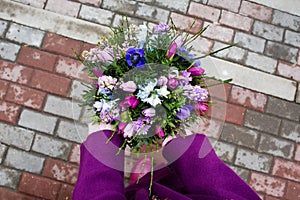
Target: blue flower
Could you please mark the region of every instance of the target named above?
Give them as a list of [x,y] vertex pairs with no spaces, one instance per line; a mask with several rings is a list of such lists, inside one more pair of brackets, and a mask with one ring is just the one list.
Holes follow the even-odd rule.
[[144,54],[144,50],[143,49],[135,48],[129,48],[127,51],[126,56],[126,60],[129,66],[133,66],[137,68],[144,68],[145,62]]
[[192,112],[193,107],[190,105],[183,105],[185,106],[181,107],[179,111],[177,112],[176,117],[181,120],[183,120],[189,117],[190,115],[191,110]]

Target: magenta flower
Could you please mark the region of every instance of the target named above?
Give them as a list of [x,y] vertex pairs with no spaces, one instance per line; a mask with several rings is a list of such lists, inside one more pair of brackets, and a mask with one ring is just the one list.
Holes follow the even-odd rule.
[[122,122],[120,122],[118,126],[118,134],[124,134],[124,130],[127,124],[128,123]]
[[168,84],[168,86],[172,89],[176,88],[178,84],[178,81],[176,79],[172,78],[173,79],[169,79]]
[[205,70],[203,68],[195,66],[191,67],[189,70],[188,68],[188,72],[192,73],[191,74],[191,76],[200,76],[204,74]]
[[209,105],[207,103],[201,102],[199,102],[195,105],[195,109],[198,114],[203,115],[204,113],[208,111]]
[[138,106],[139,100],[134,96],[127,96],[124,101],[120,102],[120,106],[124,108],[136,108],[137,104]]
[[156,127],[156,134],[160,137],[164,137],[165,133],[164,135],[164,131],[161,127],[157,126]]
[[176,53],[177,49],[177,45],[176,42],[173,42],[170,46],[167,53],[167,57],[168,59],[172,59]]
[[134,92],[137,88],[136,84],[132,81],[127,81],[129,82],[123,83],[121,84],[120,87],[123,91],[130,92]]

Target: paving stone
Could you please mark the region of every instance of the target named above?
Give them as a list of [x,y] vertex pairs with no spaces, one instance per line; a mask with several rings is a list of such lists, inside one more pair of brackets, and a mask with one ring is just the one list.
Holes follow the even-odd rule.
[[3,37],[8,25],[8,23],[6,21],[0,20],[0,37]]
[[[169,11],[156,7],[145,4],[143,4],[139,3],[138,6],[137,10],[135,14],[136,15],[139,17],[158,23],[167,23],[168,21],[169,15]],[[182,0],[181,2],[183,2]]]
[[5,151],[6,153],[7,146],[1,143],[0,144],[0,162],[1,164],[4,156]]
[[295,32],[287,30],[285,34],[284,42],[291,45],[299,48],[300,46],[300,34],[299,32]]
[[68,96],[77,101],[83,101],[82,93],[83,94],[85,93],[83,92],[89,88],[82,83],[82,82],[75,80],[72,81],[72,82],[70,95]]
[[300,66],[296,66],[292,64],[280,61],[279,62],[277,68],[277,74],[283,76],[297,81],[300,82]]
[[85,125],[77,123],[79,122],[73,121],[68,121],[62,120],[64,121],[60,121],[57,132],[58,136],[60,137],[74,142],[81,143],[86,140],[86,139],[88,135],[88,127]]
[[4,165],[18,169],[23,170],[34,173],[40,173],[43,167],[43,164],[45,159],[39,156],[37,156],[27,152],[18,150],[17,149],[9,148],[7,153],[6,158],[4,162]]
[[[215,54],[214,55],[214,56],[226,59],[226,60],[230,60],[238,62],[243,62],[244,64],[247,53],[244,49],[234,46],[224,50],[223,50]],[[214,44],[213,49],[213,51],[216,51],[229,45],[222,43],[216,41]]]
[[246,110],[245,108],[231,104],[227,104],[226,113],[226,117],[225,121],[231,123],[239,125],[242,125],[244,120],[244,117]]
[[49,134],[51,134],[52,135],[56,125],[57,119],[56,117],[52,116],[42,113],[26,109],[22,111],[19,122],[18,124],[21,126]]
[[275,158],[274,164],[272,172],[273,175],[277,176],[291,180],[298,182],[300,181],[300,164],[295,162],[293,162],[286,160],[278,158]]
[[31,6],[38,8],[39,8],[43,9],[46,3],[46,0],[41,0],[37,1],[31,0],[12,0],[15,1]]
[[[189,7],[188,14],[203,19],[213,22],[217,22],[219,20],[220,12],[221,14],[220,9],[217,9],[213,7],[197,3],[191,2]],[[201,12],[198,11],[201,10]]]
[[[117,27],[121,24],[121,22],[125,19],[124,16],[116,14],[113,21],[113,25],[112,26],[116,28]],[[131,24],[140,25],[144,23],[144,20],[143,20],[136,18],[131,17],[127,17],[128,23]]]
[[256,19],[263,21],[270,22],[272,15],[272,8],[263,6],[261,5],[246,1],[242,1],[242,3],[240,9],[240,13],[244,15],[249,16]]
[[98,7],[101,5],[102,1],[103,0],[76,0],[74,1],[80,2],[86,4],[84,3],[93,5],[95,6]]
[[202,37],[199,37],[196,39],[192,42],[191,41],[191,46],[193,46],[193,50],[198,52],[206,54],[210,53],[213,45],[213,41]]
[[246,182],[248,181],[248,178],[250,174],[250,171],[239,167],[233,166],[229,166],[236,174]]
[[20,49],[20,46],[16,44],[4,41],[1,41],[0,39],[0,58],[6,59],[11,61],[15,61],[18,53]]
[[44,109],[46,112],[60,116],[66,117],[72,119],[78,120],[79,118],[81,113],[81,109],[82,109],[77,102],[74,102],[68,99],[64,99],[56,96],[48,95],[48,96]]
[[19,83],[22,84],[27,84],[30,80],[31,79],[33,70],[29,68],[19,65],[17,65],[13,63],[0,60],[0,77],[1,79]]
[[272,74],[275,73],[277,64],[277,60],[271,58],[260,54],[249,52],[248,53],[247,58],[245,64],[253,67],[262,71],[264,71]]
[[189,0],[183,0],[174,2],[173,0],[154,0],[154,2],[153,3],[159,6],[165,7],[169,9],[167,10],[173,10],[178,11],[184,13],[186,13],[187,9],[189,5]]
[[16,24],[11,24],[6,34],[6,38],[19,43],[23,43],[29,45],[40,47],[45,33],[42,31],[28,27],[22,25]]
[[261,131],[262,131],[276,135],[277,135],[279,128],[281,120],[275,117],[260,113],[251,110],[247,110],[244,123],[245,126],[251,128]]
[[266,46],[265,53],[267,55],[272,57],[276,59],[280,59],[284,60],[288,62],[296,62],[297,55],[298,51],[298,49],[291,47],[287,45],[277,43],[269,41],[268,41]]
[[207,4],[208,2],[208,0],[194,0],[192,1],[196,2],[204,4]]
[[235,152],[235,146],[231,144],[226,143],[218,141],[213,147],[218,157],[222,160],[229,163],[232,163],[233,161],[234,156]]
[[263,134],[262,133],[260,140],[258,148],[258,151],[261,152],[272,154],[272,155],[287,158],[292,158],[294,150],[294,143],[292,142],[277,138],[269,135]]
[[71,149],[71,143],[60,140],[55,138],[49,137],[42,135],[36,135],[32,149],[34,151],[53,157],[60,158],[66,160],[67,160]]
[[[190,31],[188,32],[193,33],[195,34],[201,30],[203,22],[201,20],[190,17],[172,12],[170,17],[173,21],[178,29],[185,31]],[[190,29],[190,28],[193,23],[193,28]]]
[[90,21],[105,25],[111,25],[114,13],[110,11],[102,9],[89,6],[82,5],[81,10],[80,8],[79,18],[89,21]]
[[299,103],[300,103],[300,85],[298,85],[297,95],[296,98],[296,102]]
[[222,131],[221,138],[223,140],[231,143],[241,145],[250,148],[255,149],[258,138],[258,136],[261,134],[257,131],[255,131],[247,128],[227,123],[225,123]]
[[0,188],[0,199],[7,200],[15,199],[18,200],[16,199],[25,200],[35,200],[35,198],[31,196],[31,197],[24,194],[19,193],[15,192],[12,190],[1,187]]
[[235,165],[258,171],[267,173],[270,171],[272,164],[272,156],[244,149],[238,148],[235,161]]
[[265,39],[277,41],[279,42],[282,41],[283,37],[284,29],[277,26],[262,22],[258,21],[255,21],[253,27],[252,33],[257,36],[265,38]]
[[300,105],[295,103],[282,100],[277,98],[271,97],[269,97],[266,109],[266,112],[280,117],[284,117],[283,116],[288,119],[299,122],[300,120],[300,115],[299,111],[300,109]]
[[80,8],[80,4],[75,2],[64,0],[47,0],[47,4],[45,8],[47,10],[51,11],[65,15],[67,15],[73,17],[77,17]]
[[202,35],[211,39],[212,39],[227,43],[231,43],[232,41],[234,32],[233,29],[231,29],[221,26],[213,24],[208,23],[204,23],[204,27],[208,26],[208,27],[204,33]]
[[70,156],[69,161],[73,163],[79,164],[80,162],[80,145],[78,144],[73,144],[72,150]]
[[236,32],[234,40],[234,43],[238,43],[237,45],[241,47],[243,47],[252,51],[261,53],[264,51],[265,45],[266,40],[255,36],[240,32]]
[[295,200],[299,198],[300,196],[300,185],[299,183],[289,182],[288,183],[287,188],[285,196],[287,200]]
[[19,180],[21,176],[21,172],[11,169],[1,166],[0,167],[0,185],[3,186],[10,188],[15,189],[17,188]]
[[[127,14],[132,15],[136,12],[137,8],[137,3],[133,1],[127,0],[103,0],[102,3],[102,7],[105,9],[109,10],[116,11]],[[123,3],[120,3],[121,2]]]
[[229,0],[225,1],[221,0],[209,0],[208,5],[209,5],[222,8],[235,12],[237,12],[240,6],[241,0]]
[[0,141],[3,143],[8,145],[17,147],[24,150],[29,151],[34,137],[34,132],[27,129],[22,128],[14,126],[9,125],[4,123],[0,123]]
[[295,16],[278,10],[274,10],[272,22],[273,24],[280,25],[280,26],[288,28],[296,31],[300,31],[300,18],[299,16]]
[[285,181],[282,179],[277,178],[273,177],[267,175],[254,172],[252,172],[250,178],[250,183],[249,183],[253,188],[255,191],[260,192],[277,197],[283,197],[285,188],[286,186],[286,181]]
[[280,135],[285,138],[293,141],[299,143],[300,141],[300,125],[299,123],[285,120],[283,120],[282,123],[280,131]]
[[296,146],[295,155],[294,159],[297,161],[300,161],[300,144],[297,144]]
[[0,121],[3,121],[12,124],[16,124],[18,119],[19,115],[21,109],[20,106],[19,106],[15,104],[3,101],[0,101]]
[[220,23],[233,28],[244,31],[248,32],[250,31],[254,20],[248,17],[247,17],[224,10],[223,9],[221,17],[219,21]]

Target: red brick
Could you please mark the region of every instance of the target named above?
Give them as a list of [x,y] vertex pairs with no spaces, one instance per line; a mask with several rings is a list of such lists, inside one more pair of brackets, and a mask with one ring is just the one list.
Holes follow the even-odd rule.
[[249,183],[256,192],[261,192],[272,196],[279,197],[283,197],[286,185],[286,181],[285,181],[281,179],[258,173],[252,172],[250,177],[250,181]]
[[237,86],[233,86],[231,91],[230,100],[231,103],[239,104],[240,105],[249,108],[263,112],[267,101],[267,96],[261,93],[259,93],[246,89]]
[[82,49],[82,51],[87,50],[88,52],[91,48],[95,48],[97,45],[94,44],[84,43]]
[[213,22],[217,22],[219,19],[220,14],[220,10],[213,7],[207,6],[202,4],[191,2],[188,12],[189,15],[195,16],[199,18],[207,20]]
[[48,33],[45,38],[44,41],[42,48],[48,51],[72,57],[76,57],[72,49],[73,49],[77,52],[81,52],[80,51],[82,44],[82,42],[72,39],[68,38],[58,35],[52,33]]
[[277,198],[270,196],[265,196],[264,200],[279,200],[281,199]]
[[297,144],[295,152],[295,157],[293,158],[297,161],[300,161],[300,144]]
[[277,68],[277,74],[285,77],[293,79],[299,82],[300,82],[300,66],[295,66],[295,65],[280,61]]
[[1,80],[0,81],[0,100],[4,99],[6,93],[9,83],[5,81]]
[[220,21],[221,24],[237,29],[248,32],[250,31],[253,24],[253,19],[237,14],[223,10],[222,13]]
[[27,194],[31,194],[31,195],[47,199],[57,199],[61,186],[61,183],[42,177],[26,173],[25,174],[24,172],[19,185],[19,191]]
[[15,192],[11,190],[0,187],[0,199],[3,200],[34,200],[37,198],[32,197],[22,194]]
[[42,71],[36,70],[33,75],[33,76],[32,80],[30,84],[31,86],[44,91],[60,95],[65,96],[67,96],[71,84],[71,80],[67,78],[63,77],[57,75]]
[[93,5],[97,7],[100,7],[102,0],[74,0],[75,2],[79,2],[87,4],[89,4]]
[[72,196],[74,188],[75,187],[65,184],[64,185],[63,184],[59,193],[59,195],[57,199],[62,200],[71,200],[72,198]]
[[245,108],[238,106],[230,104],[227,104],[226,117],[226,122],[233,123],[233,124],[242,125],[243,123],[244,117],[246,110]]
[[246,1],[242,1],[241,7],[240,9],[240,13],[244,15],[249,16],[256,19],[263,21],[270,22],[271,20],[272,12],[272,8],[267,7],[253,3]]
[[66,183],[75,184],[77,180],[78,172],[78,166],[72,165],[73,164],[68,164],[64,162],[52,159],[51,160],[50,158],[46,160],[46,163],[43,171],[43,175],[50,178],[55,179],[59,181],[66,182]]
[[76,144],[73,144],[72,150],[70,156],[69,161],[74,163],[79,164],[80,160],[80,145]]
[[54,66],[57,58],[57,56],[53,54],[35,49],[31,47],[23,46],[19,54],[19,56],[17,62],[24,65],[29,66],[36,68],[45,70],[49,71],[53,71]]
[[299,182],[300,182],[300,164],[295,163],[290,161],[277,158],[275,158],[274,166],[273,167],[272,174],[277,176],[292,180]]
[[20,106],[16,105],[12,103],[1,101],[0,102],[0,121],[2,121],[13,124],[16,124],[19,116],[20,110]]
[[299,184],[292,182],[288,182],[287,190],[286,193],[285,198],[288,200],[293,200],[300,199],[300,184]]
[[219,84],[217,83],[221,83],[220,82],[212,79],[206,84],[210,85],[218,84],[219,85],[217,85],[208,87],[209,92],[211,97],[213,98],[217,98],[224,101],[227,101],[229,96],[230,92],[232,86],[229,84]]
[[222,8],[235,12],[237,12],[240,6],[241,0],[209,0],[209,5],[217,7]]
[[23,86],[14,84],[11,84],[7,94],[6,96],[6,100],[9,101],[35,109],[41,110],[43,105],[43,104],[46,94],[42,92]]
[[55,68],[56,72],[66,76],[69,77],[85,81],[88,81],[89,79],[86,73],[84,72],[83,71],[84,66],[80,61],[65,57],[61,56],[60,56],[58,60],[57,64]]
[[[177,28],[184,31],[188,31],[195,34],[196,33],[200,31],[202,27],[203,22],[201,20],[192,18],[193,17],[187,17],[187,16],[171,12],[171,17],[175,24]],[[193,27],[194,28],[190,29],[190,26],[194,23]]]
[[6,80],[19,83],[24,84],[28,83],[31,77],[33,70],[29,68],[19,65],[18,65],[8,62],[1,60],[0,61],[0,79]]
[[209,26],[204,32],[202,35],[211,39],[218,40],[227,43],[231,43],[233,38],[234,32],[234,30],[229,28],[213,24],[206,24],[205,22],[204,26],[209,25]]

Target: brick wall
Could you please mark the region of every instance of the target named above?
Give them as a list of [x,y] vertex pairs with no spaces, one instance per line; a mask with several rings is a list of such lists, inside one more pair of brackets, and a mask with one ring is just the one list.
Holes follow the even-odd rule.
[[[106,34],[109,26],[116,26],[123,16],[128,16],[131,23],[140,24],[145,21],[150,25],[161,22],[168,22],[171,16],[179,28],[186,29],[196,16],[196,26],[200,28],[209,25],[201,40],[195,42],[195,48],[199,55],[238,41],[237,46],[217,54],[210,60],[227,72],[229,77],[234,78],[233,84],[225,85],[227,110],[224,125],[213,122],[215,127],[222,126],[222,132],[214,146],[217,154],[265,200],[278,199],[296,200],[300,194],[300,59],[300,17],[283,11],[279,8],[273,8],[245,0],[147,0],[142,1],[118,0],[17,0],[13,1],[3,0],[0,3],[0,158],[0,199],[70,199],[77,175],[79,163],[79,145],[87,136],[86,116],[87,111],[78,105],[81,100],[80,94],[85,88],[80,84],[88,78],[80,71],[83,67],[76,59],[71,48],[80,52],[93,46],[101,34]],[[222,72],[218,78],[223,78]],[[128,162],[127,167],[133,164]]]

